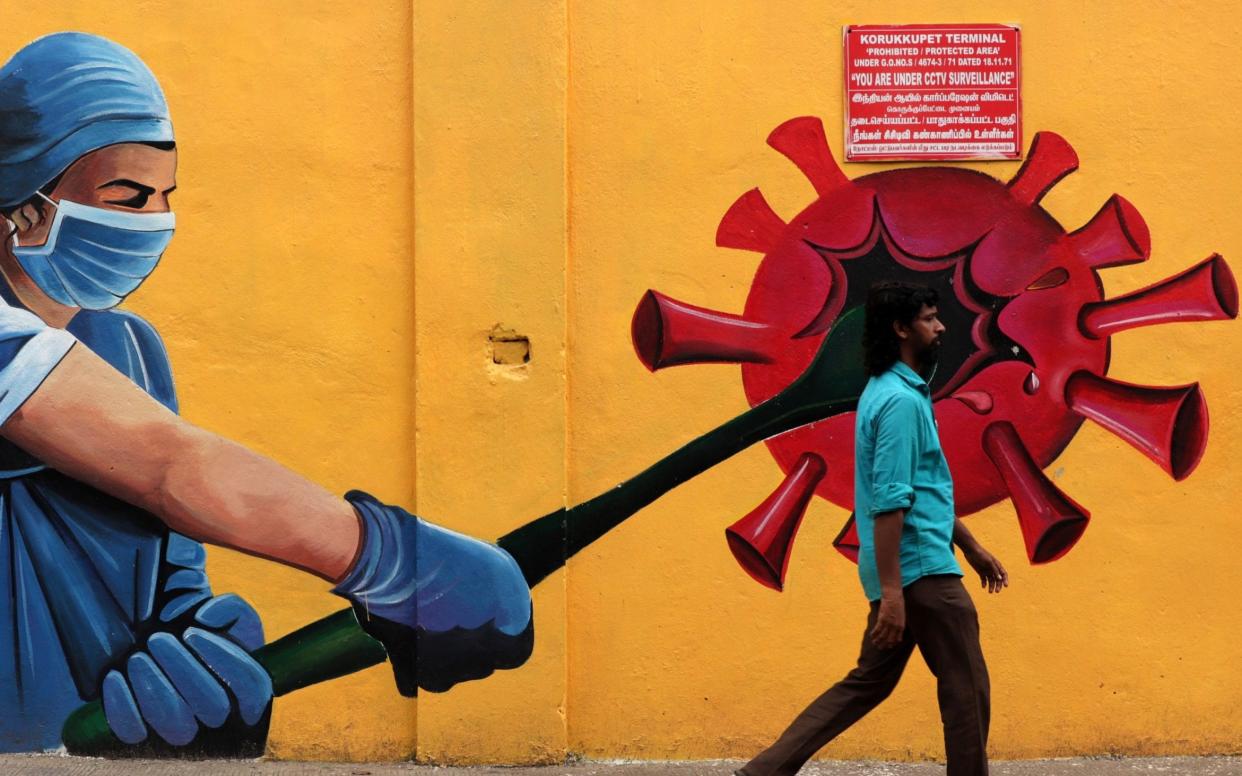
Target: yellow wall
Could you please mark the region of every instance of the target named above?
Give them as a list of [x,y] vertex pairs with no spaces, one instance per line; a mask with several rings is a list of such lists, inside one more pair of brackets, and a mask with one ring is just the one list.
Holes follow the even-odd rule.
[[[493,538],[534,517],[597,494],[746,407],[737,366],[711,365],[647,373],[632,352],[629,317],[646,288],[719,310],[741,311],[758,256],[714,247],[717,220],[740,193],[757,185],[786,217],[812,200],[810,185],[763,138],[791,116],[820,115],[841,158],[840,26],[847,23],[1016,22],[1023,26],[1024,127],[1062,133],[1083,161],[1042,203],[1068,229],[1084,223],[1115,190],[1145,215],[1155,245],[1150,262],[1102,273],[1110,295],[1170,276],[1212,252],[1239,257],[1236,44],[1242,30],[1228,3],[894,3],[753,2],[365,2],[221,2],[58,3],[12,21],[16,1],[0,2],[0,50],[8,53],[44,32],[83,28],[130,46],[151,66],[168,92],[181,152],[178,235],[160,271],[132,301],[166,336],[187,418],[279,459],[336,491],[360,486],[462,532]],[[586,551],[536,589],[536,649],[527,665],[414,703],[398,699],[384,667],[277,700],[269,751],[276,757],[482,761],[554,761],[566,756],[661,758],[748,757],[853,662],[866,609],[853,568],[829,547],[845,513],[817,499],[805,519],[783,595],[760,587],[743,574],[725,548],[723,528],[759,502],[782,478],[768,452],[757,446],[676,490]],[[1048,474],[1095,515],[1082,543],[1053,565],[1029,567],[1011,506],[1005,502],[970,518],[970,527],[1007,562],[1013,586],[999,597],[976,596],[993,683],[993,757],[1235,751],[1242,735],[1238,592],[1242,588],[1231,490],[1242,448],[1238,325],[1206,323],[1135,330],[1114,338],[1111,377],[1150,385],[1201,382],[1212,412],[1212,437],[1199,470],[1178,484],[1113,435],[1087,423]],[[824,752],[833,757],[927,758],[943,753],[932,679],[917,659],[892,699]],[[319,582],[269,564],[212,549],[214,588],[241,592],[259,608],[271,638],[340,607]],[[517,367],[493,363],[487,335],[498,324],[531,338],[531,362]],[[1007,180],[1018,163],[965,165]],[[878,168],[846,164],[852,178]]]
[[[416,292],[418,356],[417,512],[458,531],[493,539],[521,523],[564,505],[566,482],[566,142],[565,7],[558,3],[531,4],[419,2],[414,19],[415,110]],[[560,761],[565,753],[566,643],[565,576],[557,573],[534,592],[536,651],[523,668],[419,698],[419,757],[431,761]],[[496,365],[488,336],[497,325],[529,338],[531,361],[524,364]]]
[[[1043,200],[1048,210],[1070,230],[1086,222],[1114,190],[1134,202],[1150,224],[1154,247],[1150,262],[1101,273],[1111,295],[1173,275],[1214,251],[1237,259],[1242,235],[1236,216],[1241,166],[1234,136],[1241,90],[1234,76],[1239,25],[1226,4],[1106,3],[823,3],[578,3],[570,4],[570,339],[570,500],[580,501],[645,466],[679,442],[746,409],[737,366],[685,366],[649,375],[632,354],[628,326],[635,304],[647,287],[711,308],[740,313],[757,263],[756,254],[714,248],[715,225],[736,196],[756,185],[787,219],[815,196],[797,169],[763,142],[769,130],[794,115],[821,115],[837,159],[841,149],[841,26],[850,23],[1015,22],[1022,26],[1026,141],[1039,129],[1055,130],[1074,144],[1083,166]],[[1006,758],[1109,752],[1141,753],[1235,751],[1240,737],[1239,610],[1231,603],[1242,583],[1234,551],[1241,534],[1231,508],[1241,422],[1236,360],[1242,328],[1227,322],[1140,329],[1114,337],[1111,377],[1161,386],[1200,381],[1212,412],[1212,438],[1200,468],[1178,484],[1120,440],[1088,422],[1048,473],[1095,517],[1077,548],[1049,567],[1028,566],[1012,507],[1006,502],[969,518],[969,525],[1009,566],[1013,586],[1000,597],[976,595],[993,685],[992,755]],[[749,756],[768,743],[806,703],[853,665],[866,611],[854,570],[829,547],[847,513],[815,500],[800,531],[783,595],[761,588],[740,571],[723,542],[723,528],[761,501],[782,477],[766,451],[757,446],[675,491],[574,561],[569,568],[569,746],[589,756],[688,758]],[[824,751],[830,757],[926,758],[943,754],[932,678],[917,658],[891,700]],[[966,165],[1006,180],[1017,162]],[[877,166],[845,165],[852,178]]]
[[[435,498],[436,514],[503,513],[493,534],[553,508],[564,486],[570,505],[591,497],[746,407],[735,365],[691,366],[648,374],[633,355],[628,327],[635,303],[649,287],[706,307],[740,312],[759,257],[713,247],[718,219],[741,191],[760,185],[779,214],[790,216],[815,196],[801,175],[763,142],[770,129],[796,115],[821,115],[838,159],[841,154],[841,25],[856,22],[998,21],[1022,24],[1026,142],[1040,128],[1062,133],[1077,149],[1083,168],[1053,190],[1044,205],[1067,229],[1082,225],[1115,190],[1135,203],[1150,225],[1155,248],[1150,262],[1102,273],[1110,295],[1176,274],[1213,251],[1237,253],[1237,173],[1231,122],[1240,93],[1232,76],[1238,26],[1225,6],[1135,4],[886,4],[800,2],[570,3],[564,38],[555,4],[460,3],[416,8],[416,190],[420,274],[460,271],[476,305],[460,305],[457,286],[420,288],[420,506]],[[978,602],[996,693],[992,755],[999,757],[1065,755],[1074,752],[1200,752],[1237,749],[1237,611],[1225,602],[1242,580],[1230,557],[1238,531],[1228,512],[1237,384],[1227,361],[1239,329],[1228,322],[1140,329],[1114,338],[1112,377],[1162,386],[1200,380],[1213,415],[1207,456],[1191,478],[1176,484],[1133,449],[1089,422],[1047,473],[1095,516],[1081,544],[1056,565],[1030,567],[1009,503],[970,518],[977,535],[1004,557],[1014,579],[1010,591]],[[865,611],[854,568],[829,548],[846,513],[819,500],[810,506],[782,596],[754,585],[724,548],[723,528],[764,498],[782,477],[765,449],[755,447],[670,494],[572,561],[540,589],[536,661],[519,671],[559,688],[563,678],[551,660],[569,646],[564,707],[568,750],[598,757],[748,757],[852,664]],[[542,261],[568,238],[568,480],[548,451],[560,447],[559,387],[496,381],[483,358],[486,330],[497,321],[528,332],[560,329],[560,285]],[[423,699],[420,749],[440,760],[521,759],[559,744],[561,734],[524,723],[494,726],[472,741],[443,732],[432,708],[452,705],[452,721],[509,709],[519,721],[539,707],[511,695],[515,677],[480,683],[467,707],[450,698]],[[932,678],[916,660],[894,698],[827,750],[830,757],[936,757],[942,752]],[[567,235],[545,231],[554,214],[531,215],[517,204],[556,205],[556,143],[568,143]],[[536,338],[531,380],[562,365]],[[967,164],[1005,181],[1018,163]],[[513,143],[526,144],[530,168],[513,177]],[[564,137],[544,121],[568,100]],[[429,169],[420,161],[450,149],[454,162]],[[547,596],[566,594],[566,621]],[[446,296],[431,320],[423,299]],[[538,407],[550,415],[540,422],[518,412]],[[452,227],[427,213],[451,208]],[[477,220],[466,236],[456,235],[462,217]],[[847,175],[863,175],[877,166],[846,165]],[[461,354],[431,368],[430,354]],[[431,254],[447,227],[457,237]],[[510,69],[497,75],[492,57],[504,57]]]

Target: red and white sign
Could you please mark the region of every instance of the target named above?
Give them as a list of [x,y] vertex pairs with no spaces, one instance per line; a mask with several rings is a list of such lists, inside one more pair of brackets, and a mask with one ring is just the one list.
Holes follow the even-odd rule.
[[845,159],[852,161],[1003,159],[1021,157],[1020,29],[1011,25],[975,24],[971,25],[849,25],[844,28],[845,119]]

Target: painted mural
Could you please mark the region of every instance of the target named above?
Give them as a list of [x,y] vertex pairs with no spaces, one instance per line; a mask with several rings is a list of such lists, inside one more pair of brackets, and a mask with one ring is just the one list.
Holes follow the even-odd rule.
[[[438,690],[526,661],[534,637],[529,591],[511,558],[491,545],[432,525],[358,490],[336,497],[275,463],[182,421],[168,357],[156,328],[118,306],[153,273],[174,236],[177,147],[167,102],[154,74],[130,50],[97,35],[61,32],[31,42],[0,68],[0,211],[4,232],[0,316],[0,610],[0,751],[37,751],[66,746],[75,753],[257,756],[265,746],[273,696],[385,660],[392,663],[397,691]],[[260,616],[242,597],[215,593],[206,574],[204,540],[317,574],[353,607],[266,646]]]
[[[1197,384],[1154,389],[1108,378],[1110,336],[1152,323],[1235,318],[1238,294],[1228,265],[1216,255],[1161,283],[1106,300],[1097,271],[1150,258],[1150,237],[1139,211],[1116,195],[1084,226],[1068,232],[1039,205],[1044,195],[1079,163],[1067,141],[1049,132],[1037,136],[1024,167],[1007,184],[969,170],[937,167],[892,170],[849,180],[833,160],[818,118],[796,118],[778,127],[768,140],[810,179],[818,198],[786,224],[755,190],[743,195],[721,220],[716,244],[763,254],[742,314],[721,313],[648,291],[634,312],[630,339],[647,369],[708,362],[740,363],[748,410],[596,497],[521,525],[492,544],[434,525],[358,490],[339,498],[256,454],[181,421],[172,368],[156,327],[119,306],[152,275],[173,240],[178,141],[156,76],[130,50],[94,34],[64,33],[35,40],[0,69],[0,298],[0,642],[0,750],[56,749],[91,755],[255,756],[264,750],[275,697],[388,660],[398,693],[437,692],[525,664],[535,646],[530,589],[654,500],[751,445],[764,441],[787,477],[773,494],[726,531],[728,546],[747,573],[769,588],[782,589],[798,524],[815,494],[848,509],[852,479],[852,409],[861,389],[859,304],[871,280],[896,277],[936,287],[948,327],[971,336],[949,339],[932,386],[962,515],[1012,498],[1031,563],[1062,558],[1083,535],[1090,514],[1043,475],[1088,417],[1138,448],[1178,481],[1192,474],[1208,442],[1207,405]],[[204,542],[233,548],[322,577],[350,607],[268,644],[258,612],[240,596],[215,591],[206,572]],[[848,520],[834,544],[848,558],[857,550]]]
[[[889,278],[928,285],[939,293],[941,318],[951,333],[931,384],[944,450],[954,476],[957,513],[965,516],[1005,499],[1012,499],[1031,564],[1053,562],[1071,549],[1085,531],[1091,513],[1058,489],[1042,471],[1064,450],[1084,420],[1090,418],[1143,452],[1176,481],[1188,477],[1202,457],[1208,439],[1208,407],[1197,383],[1163,388],[1135,385],[1107,378],[1110,336],[1131,328],[1169,322],[1232,319],[1239,313],[1236,283],[1226,262],[1217,254],[1165,281],[1107,300],[1097,270],[1148,260],[1151,246],[1147,224],[1131,204],[1116,194],[1083,227],[1067,232],[1038,204],[1045,194],[1080,163],[1069,143],[1055,133],[1038,133],[1023,166],[1007,184],[975,171],[941,167],[891,170],[849,180],[834,162],[819,118],[802,116],[776,127],[767,142],[805,173],[819,197],[786,224],[755,189],[743,194],[721,219],[716,245],[764,253],[741,316],[692,305],[649,290],[633,315],[633,344],[640,360],[651,370],[687,363],[739,362],[747,400],[754,408],[779,399],[817,363],[826,332],[862,306],[870,282]],[[767,440],[768,447],[787,477],[773,494],[726,531],[730,548],[745,570],[762,584],[781,590],[794,536],[812,493],[850,510],[853,496],[853,412],[842,411]],[[844,556],[857,561],[857,539],[851,515],[833,544]]]

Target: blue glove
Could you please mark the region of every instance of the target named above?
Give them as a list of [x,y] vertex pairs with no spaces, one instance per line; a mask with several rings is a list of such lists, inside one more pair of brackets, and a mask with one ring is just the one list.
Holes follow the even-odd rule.
[[345,496],[357,510],[362,522],[362,544],[353,568],[332,591],[352,601],[363,628],[387,647],[400,693],[415,696],[418,687],[435,692],[443,692],[459,682],[488,676],[497,668],[513,668],[525,662],[534,646],[530,590],[515,560],[500,547],[433,525],[397,507],[383,504],[364,492],[352,491]]
[[184,746],[194,740],[201,727],[220,728],[235,711],[242,723],[248,726],[258,725],[264,717],[272,697],[271,677],[241,647],[223,636],[191,626],[177,636],[167,632],[157,632],[148,639],[145,649],[130,655],[122,670],[113,669],[105,676],[102,693],[103,705],[108,724],[123,743],[132,744],[142,743],[152,730],[169,745]]
[[108,724],[123,743],[136,744],[147,740],[152,729],[161,740],[174,746],[184,746],[197,738],[202,728],[219,729],[232,719],[237,726],[266,726],[266,713],[272,698],[271,678],[248,653],[263,645],[263,629],[257,613],[241,597],[231,594],[213,597],[204,570],[205,552],[200,544],[172,532],[167,543],[164,600],[145,645],[132,652],[120,666],[109,671],[103,680],[102,699]]
[[[165,567],[168,571],[162,589],[164,594],[158,617],[160,623],[171,624],[183,619],[193,610],[193,623],[224,633],[248,652],[256,650],[265,643],[263,628],[259,615],[244,601],[232,593],[214,598],[205,571],[206,551],[200,543],[174,532],[170,532],[165,551]],[[164,625],[161,629],[170,629],[172,625]]]

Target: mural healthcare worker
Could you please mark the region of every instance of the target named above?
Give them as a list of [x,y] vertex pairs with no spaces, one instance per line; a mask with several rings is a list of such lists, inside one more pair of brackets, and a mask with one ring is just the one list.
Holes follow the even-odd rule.
[[[236,595],[214,595],[204,570],[206,540],[315,573],[355,605],[365,626],[388,650],[401,693],[438,689],[523,663],[531,651],[533,628],[529,591],[513,559],[494,546],[442,529],[358,491],[339,498],[268,459],[181,420],[167,354],[156,330],[138,316],[115,308],[153,272],[173,237],[176,221],[169,199],[175,187],[177,155],[168,107],[156,78],[134,53],[99,36],[62,32],[33,41],[0,70],[0,463],[0,752],[57,748],[64,718],[83,702],[101,698],[109,726],[122,742],[153,748],[188,747],[204,753],[259,754],[265,741],[272,695],[269,677],[247,653],[263,643],[263,629],[256,611]],[[413,663],[416,628],[420,651],[418,671]]]

